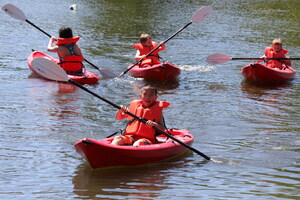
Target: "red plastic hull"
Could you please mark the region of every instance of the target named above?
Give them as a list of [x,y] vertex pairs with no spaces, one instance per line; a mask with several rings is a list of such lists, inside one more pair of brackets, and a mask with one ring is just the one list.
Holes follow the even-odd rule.
[[177,79],[180,73],[180,68],[170,63],[159,63],[161,64],[157,64],[147,67],[141,68],[138,66],[134,66],[130,71],[131,76],[138,78],[150,79],[162,81],[171,80]]
[[258,82],[285,82],[294,79],[296,72],[296,70],[292,68],[287,68],[283,70],[271,68],[267,66],[260,63],[252,63],[242,68],[241,71],[246,80]]
[[[91,139],[85,138],[79,141],[74,145],[76,150],[90,165],[93,168],[113,167],[120,166],[129,166],[146,164],[158,162],[180,155],[188,150],[187,148],[175,142],[171,138],[166,140],[166,136],[158,136],[165,141],[160,143],[136,147],[132,146],[118,146],[110,144],[113,138],[109,138],[98,140]],[[170,130],[170,133],[175,137],[188,145],[192,145],[195,137],[186,130],[180,129],[182,130]]]
[[[99,82],[100,78],[100,77],[93,73],[86,70],[85,69],[84,75],[80,76],[68,75],[69,78],[74,81],[81,84],[96,84]],[[39,57],[44,57],[49,59],[58,64],[59,60],[45,54],[41,52],[37,51],[33,51],[28,57],[27,62],[29,67],[33,73],[37,74],[31,64],[32,60]]]

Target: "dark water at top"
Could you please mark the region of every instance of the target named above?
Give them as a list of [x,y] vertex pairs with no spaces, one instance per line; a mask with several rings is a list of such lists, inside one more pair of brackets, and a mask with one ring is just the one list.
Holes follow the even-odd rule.
[[[298,0],[278,0],[262,1],[258,0],[208,1],[158,1],[130,0],[49,1],[1,0],[0,4],[12,3],[19,7],[25,14],[28,19],[52,35],[56,35],[60,26],[67,25],[72,27],[75,35],[81,36],[80,45],[86,58],[98,66],[120,73],[132,62],[135,54],[132,44],[136,43],[140,34],[146,32],[152,35],[155,41],[163,41],[189,22],[194,12],[204,5],[211,6],[214,11],[207,19],[191,25],[185,30],[167,43],[167,50],[160,55],[166,60],[182,68],[182,72],[178,82],[164,84],[152,82],[160,91],[160,99],[171,102],[171,107],[164,112],[169,127],[188,129],[196,137],[193,147],[212,157],[222,161],[223,163],[205,162],[202,157],[191,153],[174,161],[152,166],[102,170],[92,170],[88,165],[74,150],[73,144],[80,139],[86,137],[100,139],[125,126],[125,122],[114,120],[115,109],[100,100],[73,86],[30,77],[31,73],[25,61],[33,48],[45,52],[48,37],[25,22],[19,21],[10,17],[1,11],[0,36],[0,76],[1,80],[0,167],[0,199],[264,199],[299,199],[300,179],[299,148],[300,116],[299,96],[300,83],[298,77],[288,84],[267,86],[256,85],[244,81],[239,69],[251,61],[231,61],[221,65],[211,66],[204,61],[207,56],[214,53],[224,53],[234,57],[259,57],[274,38],[281,37],[291,57],[300,57],[299,50],[300,4]],[[120,79],[107,79],[94,86],[86,86],[91,90],[118,104],[127,104],[138,95],[140,88],[147,82],[127,76]],[[68,7],[74,3],[78,4],[78,11],[70,11]],[[299,70],[299,61],[294,61],[294,67]],[[91,67],[87,66],[92,72],[99,73]]]

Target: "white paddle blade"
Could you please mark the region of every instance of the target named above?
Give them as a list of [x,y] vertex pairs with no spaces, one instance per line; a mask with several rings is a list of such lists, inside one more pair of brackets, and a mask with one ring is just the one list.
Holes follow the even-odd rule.
[[58,65],[50,60],[44,57],[41,57],[34,59],[31,63],[36,73],[37,73],[41,76],[48,79],[58,81],[68,82],[69,78],[65,71]]
[[24,21],[26,20],[26,16],[25,15],[20,9],[15,6],[11,4],[7,4],[3,6],[2,5],[2,10],[7,14],[16,19]]
[[211,8],[207,6],[205,6],[201,7],[192,17],[191,23],[192,21],[192,23],[204,20],[207,17],[212,13],[212,9]]
[[115,78],[119,75],[117,75],[113,72],[107,69],[101,68],[99,68],[99,72],[100,72],[103,78]]
[[225,54],[213,54],[211,55],[206,58],[206,62],[210,64],[222,64],[228,61],[232,60],[231,57]]

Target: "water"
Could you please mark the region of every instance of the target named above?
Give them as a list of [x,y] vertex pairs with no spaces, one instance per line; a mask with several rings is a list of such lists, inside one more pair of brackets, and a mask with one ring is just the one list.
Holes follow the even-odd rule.
[[[287,84],[269,86],[252,84],[244,81],[239,69],[248,61],[231,61],[221,65],[211,66],[204,61],[207,56],[214,53],[224,53],[234,57],[259,57],[274,38],[281,37],[291,57],[299,57],[300,4],[298,0],[278,0],[262,1],[258,0],[212,1],[150,1],[139,0],[123,1],[116,0],[110,1],[101,0],[77,1],[49,1],[1,0],[1,6],[7,3],[16,4],[25,14],[26,18],[53,36],[61,25],[68,25],[72,27],[75,34],[81,36],[80,45],[87,60],[98,66],[120,73],[132,62],[135,52],[132,46],[142,32],[150,33],[156,42],[163,41],[189,22],[193,13],[203,5],[211,6],[214,11],[207,19],[193,24],[167,43],[167,50],[160,55],[165,59],[181,67],[182,71],[179,81],[165,84],[150,82],[160,90],[160,99],[170,101],[172,106],[165,111],[168,127],[188,129],[196,137],[193,147],[222,163],[208,162],[196,154],[190,153],[171,162],[148,166],[116,169],[94,170],[75,152],[73,144],[80,139],[86,137],[100,139],[125,126],[125,122],[113,120],[116,109],[70,84],[61,84],[31,77],[31,73],[25,61],[33,48],[44,52],[49,38],[25,22],[19,21],[10,17],[1,11],[0,54],[1,99],[0,152],[1,156],[0,167],[0,199],[264,199],[299,199],[300,176],[299,151],[300,140],[299,135],[299,94],[300,84],[298,78]],[[127,104],[138,95],[140,88],[147,82],[127,76],[120,79],[107,79],[94,86],[86,86],[91,90],[117,104]],[[70,11],[68,6],[77,3],[78,10]],[[294,68],[299,69],[299,61],[294,61]],[[94,68],[89,68],[93,72],[98,73]]]

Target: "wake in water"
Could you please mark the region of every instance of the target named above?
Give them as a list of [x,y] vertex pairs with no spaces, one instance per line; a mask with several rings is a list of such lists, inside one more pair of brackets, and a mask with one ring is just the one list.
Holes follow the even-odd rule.
[[186,71],[197,71],[204,72],[215,71],[215,66],[205,66],[189,65],[181,65],[177,67],[180,67],[181,70]]
[[234,166],[239,165],[242,163],[240,162],[234,161],[229,159],[223,158],[218,158],[214,157],[216,158],[211,158],[211,161],[217,164],[223,165],[227,165]]
[[209,163],[218,165],[222,166],[220,165],[235,166],[243,164],[240,162],[234,161],[226,158],[216,157],[212,158],[212,156],[210,160],[208,160],[204,159],[200,161],[193,162],[193,166],[195,164],[198,166],[202,166]]

